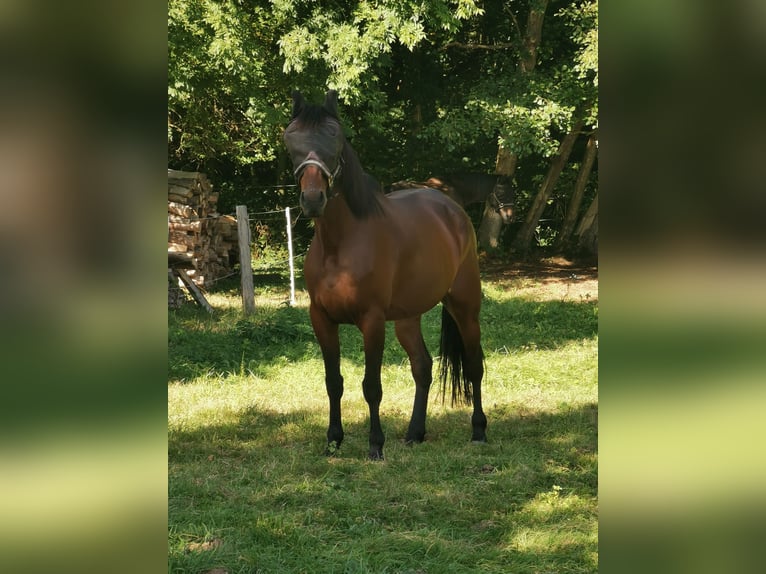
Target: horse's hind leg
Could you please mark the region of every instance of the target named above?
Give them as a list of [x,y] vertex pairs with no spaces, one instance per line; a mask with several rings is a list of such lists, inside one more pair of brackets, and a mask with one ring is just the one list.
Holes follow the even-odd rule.
[[481,335],[479,319],[481,300],[481,287],[477,261],[466,261],[460,270],[449,292],[444,298],[443,303],[456,322],[462,338],[464,350],[462,366],[464,375],[472,384],[473,411],[472,418],[472,442],[486,442],[487,419],[483,411],[481,385],[484,373],[484,356],[480,341]]
[[473,406],[472,421],[472,442],[486,442],[486,434],[487,420],[482,407],[482,381],[484,373],[484,360],[483,351],[480,344],[480,330],[478,316],[471,313],[467,313],[459,306],[445,302],[450,312],[454,317],[463,340],[464,350],[462,367],[464,377],[471,382]]
[[395,331],[397,338],[409,357],[412,374],[416,386],[413,410],[406,437],[406,443],[419,443],[423,441],[425,436],[425,423],[429,390],[432,380],[432,367],[433,361],[422,337],[421,324],[421,316],[395,321]]
[[479,351],[475,358],[475,364],[471,365],[466,361],[464,367],[468,376],[470,377],[473,383],[473,403],[472,426],[472,442],[487,442],[486,432],[487,420],[482,407],[482,399],[481,386],[484,370],[484,359],[482,350],[479,347]]

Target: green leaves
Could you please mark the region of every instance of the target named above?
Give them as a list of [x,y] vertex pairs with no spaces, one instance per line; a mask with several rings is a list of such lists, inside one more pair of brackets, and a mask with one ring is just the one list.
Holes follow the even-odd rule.
[[[352,9],[351,14],[336,6],[315,6],[309,18],[295,20],[293,25],[278,42],[280,53],[284,59],[283,71],[287,73],[307,71],[313,63],[327,72],[326,85],[338,90],[345,101],[350,104],[359,102],[371,92],[379,90],[377,71],[388,62],[382,57],[392,51],[392,47],[398,43],[412,51],[427,38],[428,29],[455,28],[458,21],[480,14],[482,10],[471,0],[461,0],[449,3],[441,1],[423,2],[399,1],[370,2],[363,0]],[[279,0],[280,11],[285,11],[288,0]]]
[[[344,128],[367,169],[384,183],[451,170],[493,171],[499,146],[518,157],[517,181],[522,199],[538,176],[545,173],[564,133],[569,131],[576,117],[585,115],[587,128],[598,126],[598,0],[483,2],[472,0],[357,0],[345,3],[320,0],[168,0],[168,144],[170,165],[209,172],[221,189],[237,189],[242,195],[256,184],[270,185],[289,178],[281,136],[289,111],[289,94],[297,87],[310,99],[319,99],[329,87],[339,91]],[[519,66],[526,49],[528,14],[533,9],[546,11],[534,71],[524,73]],[[264,193],[252,197],[253,206],[274,198]]]
[[285,34],[278,42],[280,52],[284,57],[283,72],[288,73],[292,71],[301,72],[305,69],[306,65],[309,60],[321,58],[321,44],[319,39],[308,30],[304,28],[294,28]]
[[227,160],[240,165],[272,160],[280,149],[273,125],[279,121],[272,112],[273,88],[280,84],[273,81],[275,60],[273,42],[275,28],[265,2],[249,2],[194,0],[170,0],[168,7],[168,140],[172,164],[203,164],[213,159],[218,161]]

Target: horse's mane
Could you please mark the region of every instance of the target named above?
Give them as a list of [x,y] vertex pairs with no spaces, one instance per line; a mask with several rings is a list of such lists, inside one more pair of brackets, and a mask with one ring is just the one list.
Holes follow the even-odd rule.
[[[369,174],[364,171],[356,152],[344,137],[341,155],[341,170],[334,185],[339,187],[353,215],[359,219],[365,219],[371,216],[382,215],[383,211],[381,202],[383,197],[381,185]],[[329,116],[339,121],[338,117],[322,105],[311,104],[305,103],[294,120],[299,126],[308,128],[318,126]]]
[[356,152],[344,138],[344,143],[341,157],[342,165],[341,171],[338,177],[340,187],[350,209],[355,217],[362,219],[377,215],[382,215],[383,211],[381,202],[383,197],[381,185],[369,174],[364,171],[359,160]]

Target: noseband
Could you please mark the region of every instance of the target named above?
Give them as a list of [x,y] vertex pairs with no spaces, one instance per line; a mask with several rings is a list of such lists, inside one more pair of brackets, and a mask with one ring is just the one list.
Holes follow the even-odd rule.
[[[324,162],[318,159],[308,157],[304,161],[297,166],[294,171],[294,177],[299,180],[302,173],[305,168],[310,165],[314,165],[320,169],[326,177],[328,181],[328,196],[330,195],[329,191],[332,189],[333,183],[338,174],[340,173],[342,165],[342,157],[338,159],[338,164],[334,172],[331,172]],[[313,155],[313,151],[312,153],[308,155]]]
[[497,196],[495,191],[493,190],[489,197],[495,207],[495,211],[499,211],[508,206],[512,206],[514,202],[501,202]]

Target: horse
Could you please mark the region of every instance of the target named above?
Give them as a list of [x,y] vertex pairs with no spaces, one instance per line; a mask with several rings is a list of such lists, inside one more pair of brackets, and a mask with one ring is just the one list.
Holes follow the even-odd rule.
[[457,203],[438,191],[406,188],[385,196],[379,183],[363,170],[357,154],[345,138],[338,115],[337,91],[329,90],[322,105],[307,103],[299,91],[293,92],[292,117],[282,136],[293,166],[302,213],[314,222],[314,233],[304,264],[304,277],[310,298],[309,317],[323,357],[329,412],[326,455],[336,454],[345,436],[340,411],[345,382],[340,370],[339,324],[354,324],[362,333],[365,362],[362,388],[369,410],[369,459],[382,461],[385,437],[381,427],[379,409],[382,398],[381,373],[386,321],[394,321],[396,337],[409,358],[415,389],[413,408],[405,439],[406,444],[421,443],[425,438],[428,395],[432,380],[433,360],[422,337],[421,316],[441,301],[440,374],[442,401],[446,395],[449,379],[453,406],[458,403],[472,404],[472,442],[486,442],[487,419],[482,408],[481,382],[485,371],[479,319],[482,296],[475,234],[469,217]]
[[476,203],[487,202],[491,208],[499,214],[504,224],[512,223],[514,215],[514,208],[515,190],[507,176],[478,173],[458,173],[444,176],[433,176],[422,182],[404,180],[392,183],[386,188],[388,192],[401,189],[416,188],[429,188],[438,190],[446,194],[463,207]]

